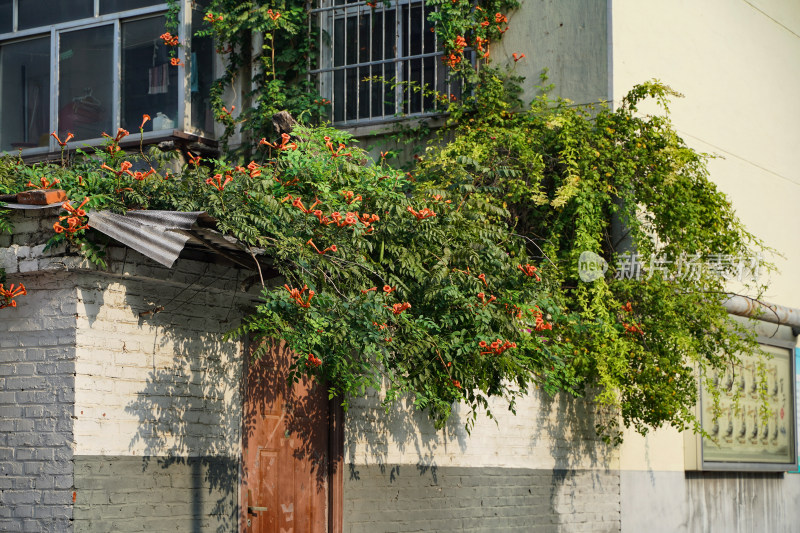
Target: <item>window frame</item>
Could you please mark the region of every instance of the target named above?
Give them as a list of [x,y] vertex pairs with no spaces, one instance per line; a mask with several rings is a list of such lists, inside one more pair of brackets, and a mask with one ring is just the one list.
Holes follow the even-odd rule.
[[[167,15],[169,5],[164,1],[155,5],[100,15],[100,0],[94,0],[94,16],[43,26],[16,31],[18,24],[18,0],[13,0],[12,10],[13,16],[12,31],[0,34],[0,46],[46,37],[50,38],[50,69],[49,128],[52,132],[58,129],[58,110],[60,77],[59,66],[59,41],[62,33],[90,29],[113,24],[114,40],[112,48],[114,57],[112,99],[112,134],[120,127],[122,106],[122,24]],[[171,129],[164,129],[144,133],[144,142],[162,139],[172,136],[175,130],[202,136],[207,133],[201,128],[187,123],[187,117],[191,117],[191,96],[188,90],[191,73],[190,69],[185,68],[186,57],[191,55],[191,39],[187,39],[191,34],[191,8],[192,0],[180,0],[181,8],[179,18],[178,38],[185,45],[177,48],[177,57],[182,61],[178,75],[177,102],[177,117],[175,127]],[[22,150],[24,156],[40,156],[60,151],[60,147],[55,139],[50,135],[47,146],[26,148]],[[104,140],[102,136],[72,141],[65,146],[69,150],[88,145],[100,145]]]

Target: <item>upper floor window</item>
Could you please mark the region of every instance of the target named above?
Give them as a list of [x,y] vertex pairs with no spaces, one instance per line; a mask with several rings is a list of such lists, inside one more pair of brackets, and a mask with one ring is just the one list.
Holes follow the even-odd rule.
[[428,16],[434,8],[426,5],[425,0],[394,0],[388,5],[380,0],[371,5],[361,1],[349,0],[321,0],[318,6],[312,9],[312,22],[318,28],[320,57],[317,67],[310,72],[318,78],[321,95],[331,101],[332,122],[342,126],[384,122],[402,117],[428,116],[443,112],[447,105],[436,98],[436,94],[460,96],[460,85],[449,80],[448,68],[441,60],[443,53]]
[[22,149],[25,154],[45,153],[59,149],[50,133],[56,131],[62,139],[71,132],[77,145],[100,143],[104,132],[113,134],[118,127],[137,132],[145,113],[154,119],[145,126],[146,135],[154,137],[172,133],[173,129],[204,131],[207,124],[203,113],[186,113],[187,108],[207,104],[200,93],[207,89],[213,76],[211,72],[198,72],[200,66],[210,67],[211,62],[195,58],[199,49],[211,57],[211,44],[193,38],[186,48],[176,48],[182,62],[191,66],[187,77],[183,67],[171,66],[170,50],[159,36],[165,32],[167,3],[159,0],[0,0],[0,151],[15,151]]

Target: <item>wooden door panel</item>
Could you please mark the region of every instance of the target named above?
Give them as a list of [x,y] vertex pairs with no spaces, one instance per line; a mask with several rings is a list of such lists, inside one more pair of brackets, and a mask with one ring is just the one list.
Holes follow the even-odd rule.
[[[340,510],[330,509],[332,477],[337,481],[333,486],[341,487],[341,446],[338,442],[340,432],[335,428],[326,389],[306,377],[293,385],[286,382],[293,355],[282,343],[274,343],[259,361],[249,361],[247,372],[244,409],[242,515],[241,530],[250,533],[289,533],[338,531]],[[330,434],[337,435],[336,446],[331,446]],[[336,460],[330,461],[332,451]]]
[[[255,506],[259,522],[253,530],[274,531],[277,524],[274,513],[269,512],[270,509],[275,509],[278,503],[278,497],[279,459],[279,454],[277,450],[259,449],[257,463],[257,481],[260,489],[254,494],[250,493],[252,500],[249,505]],[[263,507],[267,509],[263,511],[257,507]]]

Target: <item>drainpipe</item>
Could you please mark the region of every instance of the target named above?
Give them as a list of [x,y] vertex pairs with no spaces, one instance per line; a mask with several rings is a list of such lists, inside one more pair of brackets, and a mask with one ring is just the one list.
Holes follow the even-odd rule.
[[724,302],[725,309],[731,314],[760,320],[781,325],[786,325],[791,327],[793,336],[800,335],[800,309],[778,305],[753,299],[738,295],[732,295],[729,299]]

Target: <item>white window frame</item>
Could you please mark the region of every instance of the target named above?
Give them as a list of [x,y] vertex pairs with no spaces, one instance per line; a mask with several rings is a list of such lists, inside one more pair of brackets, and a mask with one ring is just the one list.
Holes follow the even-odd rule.
[[[420,68],[420,85],[435,88],[447,96],[457,86],[447,78],[448,70],[440,60],[444,55],[437,36],[434,31],[434,50],[426,52],[421,44],[420,49],[423,53],[411,55],[411,31],[403,35],[403,11],[407,13],[406,27],[416,24],[422,25],[420,35],[424,41],[426,31],[430,31],[425,16],[426,0],[393,0],[388,8],[381,0],[376,0],[375,8],[363,2],[344,3],[350,0],[319,0],[316,7],[310,10],[309,31],[315,26],[318,30],[319,63],[308,71],[310,75],[316,78],[321,96],[330,100],[331,118],[334,125],[341,127],[351,127],[386,123],[405,119],[437,116],[444,114],[446,106],[434,99],[432,109],[425,109],[423,100],[418,111],[404,109],[409,94],[401,83],[395,87],[393,114],[373,114],[372,91],[375,83],[380,83],[386,87],[381,89],[381,95],[390,87],[384,83],[372,81],[367,83],[368,117],[359,116],[362,93],[360,81],[369,76],[374,66],[394,65],[394,78],[403,83],[409,81],[403,79],[404,67],[410,72],[412,60],[422,62],[429,58],[434,60],[433,80],[425,79],[425,68]],[[371,50],[369,61],[348,63],[346,56],[344,64],[334,66],[334,51],[332,47],[337,40],[335,21],[356,17],[356,31],[355,42],[357,54],[361,47],[359,29],[363,19],[375,13],[386,13],[395,11],[394,57],[387,59],[381,57],[373,59]],[[344,71],[343,101],[337,101],[334,83],[334,72]],[[358,73],[355,95],[347,93],[347,72],[353,70]],[[350,98],[356,98],[355,118],[348,118],[347,108]],[[343,42],[348,43],[347,24],[345,20]],[[341,106],[343,119],[337,120],[337,106]],[[385,29],[383,25],[382,49],[386,50]],[[412,18],[412,13],[417,7],[423,15]]]
[[[49,124],[51,131],[57,130],[59,91],[59,37],[62,32],[89,29],[114,24],[114,41],[113,45],[114,63],[112,126],[112,134],[120,127],[121,101],[121,55],[122,51],[121,34],[121,24],[166,14],[168,10],[168,4],[164,2],[152,6],[100,15],[100,0],[94,0],[94,16],[51,25],[16,31],[18,24],[18,0],[13,0],[13,31],[0,34],[0,46],[37,38],[50,36],[50,109]],[[192,133],[196,128],[187,123],[191,114],[191,96],[188,90],[190,71],[179,65],[178,97],[176,129]],[[183,65],[191,54],[191,8],[192,0],[181,0],[181,6],[178,35],[179,40],[186,45],[177,48],[177,55]],[[54,138],[50,137],[48,147],[25,148],[22,155],[33,156],[57,152],[60,148]],[[88,145],[102,145],[103,137],[68,142],[67,149],[72,149]],[[144,140],[160,139],[173,133],[173,129],[148,132],[144,134]]]

